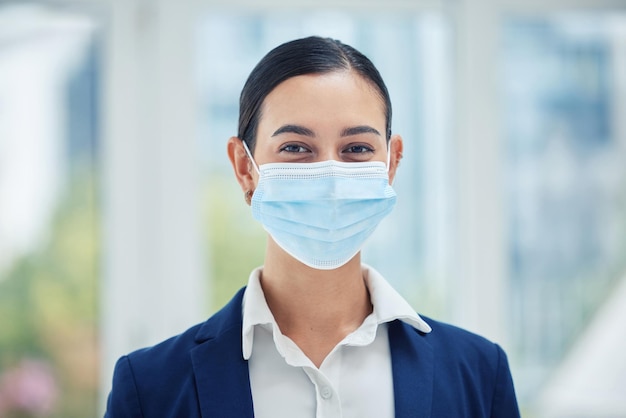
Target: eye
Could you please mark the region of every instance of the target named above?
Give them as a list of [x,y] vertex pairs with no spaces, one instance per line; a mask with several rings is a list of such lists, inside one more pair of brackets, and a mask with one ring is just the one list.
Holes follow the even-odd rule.
[[363,144],[358,144],[354,145],[351,145],[342,151],[344,153],[360,154],[369,153],[373,153],[374,151],[375,150],[371,147]]
[[280,148],[280,152],[293,153],[306,153],[311,151],[306,147],[300,144],[286,144]]

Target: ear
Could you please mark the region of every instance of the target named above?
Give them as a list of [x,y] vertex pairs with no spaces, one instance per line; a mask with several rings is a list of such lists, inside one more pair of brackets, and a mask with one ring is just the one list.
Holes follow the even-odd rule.
[[389,167],[389,184],[392,184],[396,174],[398,167],[403,156],[403,143],[402,139],[400,135],[394,135],[390,138],[389,145],[390,158]]
[[227,147],[227,152],[233,168],[235,176],[243,191],[245,193],[249,191],[252,192],[255,190],[257,179],[257,174],[243,146],[243,142],[237,137],[232,137],[228,140]]

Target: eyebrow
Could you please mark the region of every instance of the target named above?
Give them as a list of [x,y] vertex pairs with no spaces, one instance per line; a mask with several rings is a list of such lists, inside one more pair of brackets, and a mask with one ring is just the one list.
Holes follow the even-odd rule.
[[[272,136],[273,137],[286,133],[291,133],[304,136],[311,137],[315,137],[315,133],[311,130],[305,127],[298,125],[288,124],[282,126],[273,133]],[[380,137],[380,132],[374,128],[366,125],[362,125],[360,126],[350,127],[343,130],[339,136],[343,137],[351,136],[369,133],[374,134]]]
[[362,125],[362,126],[351,127],[344,129],[341,133],[341,137],[344,137],[358,135],[367,133],[371,133],[380,136],[380,132],[374,128],[366,125]]
[[272,134],[272,137],[278,136],[278,135],[286,133],[291,133],[304,136],[311,137],[316,137],[313,131],[309,129],[302,126],[289,124],[287,125],[283,125]]

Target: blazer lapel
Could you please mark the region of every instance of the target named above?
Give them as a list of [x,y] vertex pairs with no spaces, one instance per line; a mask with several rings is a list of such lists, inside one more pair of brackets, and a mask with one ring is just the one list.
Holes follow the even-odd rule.
[[202,326],[195,338],[200,344],[191,350],[191,356],[195,377],[201,413],[202,417],[220,416],[250,418],[254,417],[249,377],[248,363],[242,357],[241,313],[242,289],[224,309],[214,316]]
[[396,320],[389,325],[389,338],[392,361],[395,407],[395,414],[396,418],[430,417],[433,399],[434,369],[433,365],[434,355],[432,347],[426,340],[422,334],[411,326],[400,321]]

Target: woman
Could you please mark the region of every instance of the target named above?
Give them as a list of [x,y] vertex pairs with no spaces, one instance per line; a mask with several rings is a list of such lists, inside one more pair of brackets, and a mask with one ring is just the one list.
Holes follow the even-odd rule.
[[202,324],[156,346],[121,357],[116,366],[106,415],[112,417],[487,417],[519,417],[512,381],[504,352],[498,346],[476,335],[417,315],[375,270],[360,263],[361,245],[396,202],[392,184],[403,152],[402,137],[391,134],[391,103],[384,83],[371,61],[353,48],[334,40],[312,37],[285,43],[267,54],[252,71],[241,93],[238,137],[229,138],[227,149],[237,179],[254,216],[268,232],[264,266],[252,272],[247,287],[241,290],[226,307]]

